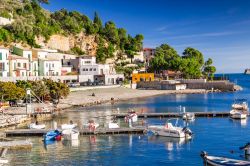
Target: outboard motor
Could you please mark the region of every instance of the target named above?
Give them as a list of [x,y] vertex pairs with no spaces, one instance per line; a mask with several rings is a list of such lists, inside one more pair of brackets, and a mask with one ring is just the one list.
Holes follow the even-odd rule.
[[192,136],[193,133],[192,132],[188,127],[185,127],[181,130],[187,135]]

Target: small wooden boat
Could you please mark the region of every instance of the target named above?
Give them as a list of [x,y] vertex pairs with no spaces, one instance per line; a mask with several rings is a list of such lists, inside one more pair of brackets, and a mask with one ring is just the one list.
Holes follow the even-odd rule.
[[62,136],[64,140],[78,140],[79,136],[79,131],[74,129],[67,129],[62,131]]
[[51,141],[60,140],[61,134],[58,130],[52,130],[48,132],[43,136],[45,142],[46,141]]
[[230,113],[230,117],[234,119],[246,119],[247,117],[247,113],[241,110],[239,110],[233,109],[235,110],[231,110]]
[[203,158],[204,162],[204,166],[250,166],[250,161],[239,160],[233,159],[222,157],[212,156],[208,156],[206,152],[202,151],[204,152],[201,152],[201,157]]
[[31,123],[29,126],[30,129],[45,129],[46,125],[45,127],[45,124],[43,124]]

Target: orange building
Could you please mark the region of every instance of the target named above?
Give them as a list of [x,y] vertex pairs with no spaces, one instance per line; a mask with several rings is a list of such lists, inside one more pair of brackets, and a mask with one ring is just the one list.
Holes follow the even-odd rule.
[[154,81],[154,73],[135,73],[133,74],[132,75],[132,82],[133,84],[141,81]]

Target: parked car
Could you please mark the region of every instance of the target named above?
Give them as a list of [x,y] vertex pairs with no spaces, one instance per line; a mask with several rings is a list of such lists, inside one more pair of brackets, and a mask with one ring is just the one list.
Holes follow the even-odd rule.
[[67,86],[72,87],[79,87],[80,85],[80,83],[78,82],[72,82],[67,84],[69,85]]

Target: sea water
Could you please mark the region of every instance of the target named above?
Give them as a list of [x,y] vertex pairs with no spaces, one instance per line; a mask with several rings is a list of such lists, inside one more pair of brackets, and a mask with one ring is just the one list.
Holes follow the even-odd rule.
[[[243,152],[239,150],[239,147],[250,141],[250,120],[233,120],[229,118],[196,118],[195,121],[187,124],[194,134],[194,137],[190,140],[161,137],[154,136],[150,132],[145,135],[125,135],[81,136],[78,141],[62,141],[44,145],[41,137],[15,138],[16,139],[29,139],[33,142],[33,147],[31,151],[9,151],[6,156],[9,161],[9,165],[162,165],[191,166],[202,165],[202,160],[200,156],[200,151],[206,151],[212,155],[224,156],[239,159],[243,159]],[[236,82],[244,88],[243,91],[223,93],[195,94],[184,94],[157,96],[144,99],[135,99],[113,105],[104,105],[87,108],[75,108],[60,116],[56,120],[59,124],[68,122],[71,119],[79,123],[85,123],[90,118],[104,125],[107,122],[111,120],[112,110],[118,110],[122,112],[132,108],[136,110],[141,110],[145,112],[179,112],[181,108],[185,107],[186,111],[190,112],[201,111],[230,111],[231,103],[237,98],[245,98],[250,100],[250,76],[239,74],[229,75],[231,81]],[[145,119],[147,124],[164,124],[167,119],[161,119],[156,118],[152,119]],[[121,126],[127,126],[122,119],[118,121]],[[186,124],[180,119],[177,124],[182,126]],[[53,123],[49,121],[48,125]]]

